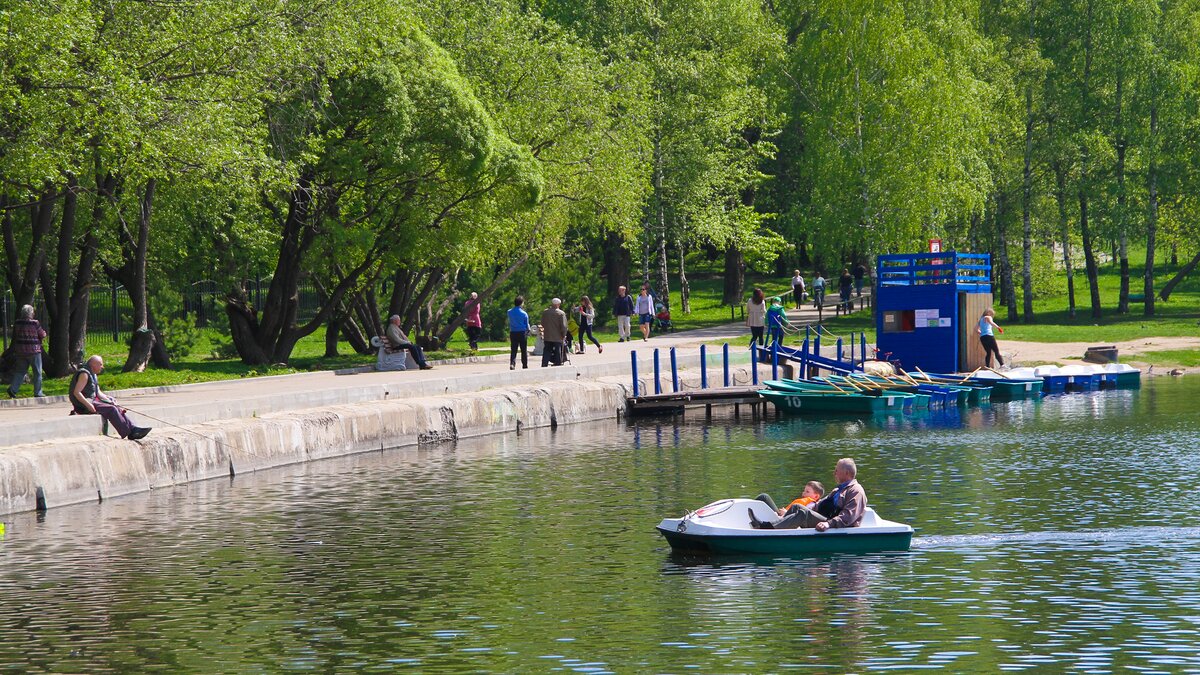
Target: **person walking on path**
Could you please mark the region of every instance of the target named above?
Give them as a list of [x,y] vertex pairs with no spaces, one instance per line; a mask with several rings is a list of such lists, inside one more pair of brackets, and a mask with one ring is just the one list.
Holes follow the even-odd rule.
[[769,333],[769,342],[783,344],[784,328],[786,326],[790,327],[791,325],[786,316],[786,311],[782,305],[782,300],[779,296],[772,298],[772,305],[766,310],[766,322]]
[[819,308],[823,305],[826,289],[826,281],[820,271],[817,271],[813,284],[813,294],[815,307]]
[[80,367],[72,378],[69,397],[75,413],[81,415],[100,414],[123,439],[137,440],[146,436],[152,429],[148,427],[138,427],[132,424],[125,409],[118,407],[114,399],[104,394],[99,387],[97,376],[104,368],[103,358],[98,355],[93,355],[84,366]]
[[861,297],[865,278],[867,270],[865,266],[860,262],[854,269],[853,274],[856,293],[857,297]]
[[983,313],[978,323],[976,331],[980,336],[980,341],[985,351],[985,367],[991,368],[993,353],[1000,367],[1004,367],[1004,361],[999,351],[995,336],[993,331],[1005,332],[994,320],[995,313],[993,308],[989,307]]
[[478,350],[478,343],[482,334],[481,303],[476,292],[472,292],[469,298],[465,304],[466,316],[466,331],[470,348],[473,352]]
[[562,301],[558,298],[553,298],[549,307],[542,312],[540,319],[543,341],[542,367],[563,365],[564,357],[564,344],[568,331],[568,323],[566,314],[560,308]]
[[648,340],[650,334],[652,322],[654,321],[655,307],[653,296],[649,292],[648,285],[644,284],[635,302],[635,312],[639,318],[639,322],[644,341]]
[[844,268],[839,279],[839,291],[841,302],[845,307],[848,312],[850,308],[851,295],[853,284],[853,278],[847,269]]
[[593,342],[598,349],[599,353],[603,353],[603,348],[601,344],[593,335],[593,331],[595,316],[595,309],[592,302],[588,296],[585,295],[581,297],[579,306],[577,307],[579,316],[578,324],[579,328],[578,332],[579,346],[578,353],[581,354],[585,353],[585,336]]
[[389,324],[385,332],[389,347],[394,351],[402,349],[409,351],[421,370],[428,370],[433,368],[428,365],[421,347],[411,342],[401,327],[401,319],[399,315],[392,315],[389,319]]
[[518,295],[515,299],[513,306],[507,313],[510,343],[510,370],[515,370],[516,364],[516,356],[519,348],[523,370],[528,368],[528,356],[527,351],[528,333],[530,328],[528,315],[523,308],[524,298]]
[[801,309],[801,305],[805,298],[805,280],[798,269],[794,271],[791,283],[793,292],[795,307],[797,309]]
[[32,367],[34,397],[44,397],[42,358],[43,351],[42,342],[47,334],[40,324],[34,317],[34,306],[24,304],[19,311],[20,318],[14,322],[13,341],[14,366],[8,393],[9,398],[16,398],[28,370]]
[[626,286],[620,286],[618,289],[618,295],[614,302],[614,315],[617,320],[618,338],[618,342],[624,342],[630,339],[631,331],[631,318],[634,313],[634,305],[633,298],[628,295]]
[[761,288],[755,287],[751,299],[747,302],[746,313],[746,324],[751,330],[751,346],[756,344],[761,347],[766,346],[764,337],[766,313],[767,309],[764,293]]

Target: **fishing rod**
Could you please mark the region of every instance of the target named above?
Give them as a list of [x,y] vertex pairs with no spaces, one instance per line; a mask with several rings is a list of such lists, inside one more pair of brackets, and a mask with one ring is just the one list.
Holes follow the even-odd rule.
[[117,404],[122,408],[128,412],[132,412],[165,425],[173,427],[196,435],[204,439],[226,447],[231,450],[239,450],[239,448],[217,438],[203,434],[194,430],[149,414],[139,410],[131,408],[122,404]]

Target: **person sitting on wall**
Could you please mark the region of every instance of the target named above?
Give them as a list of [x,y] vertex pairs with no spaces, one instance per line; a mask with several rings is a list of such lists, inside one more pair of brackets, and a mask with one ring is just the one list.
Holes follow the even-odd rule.
[[390,347],[393,351],[400,350],[406,350],[411,354],[421,370],[433,369],[427,364],[422,348],[411,342],[401,327],[401,318],[397,315],[392,315],[389,319],[389,324],[385,332]]
[[113,398],[103,394],[99,386],[97,376],[104,368],[103,358],[98,355],[93,355],[84,366],[78,369],[72,379],[69,398],[76,414],[84,415],[99,414],[116,430],[120,437],[135,440],[143,438],[150,432],[151,428],[134,426],[130,421],[125,410],[117,406]]

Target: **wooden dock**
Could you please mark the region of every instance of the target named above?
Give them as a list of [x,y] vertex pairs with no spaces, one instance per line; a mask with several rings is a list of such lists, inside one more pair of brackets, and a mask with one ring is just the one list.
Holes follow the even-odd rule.
[[756,411],[758,406],[765,406],[765,400],[757,394],[757,390],[762,389],[761,385],[690,390],[633,397],[627,397],[627,409],[629,416],[678,413],[689,407],[706,407],[732,405],[736,406],[749,405]]

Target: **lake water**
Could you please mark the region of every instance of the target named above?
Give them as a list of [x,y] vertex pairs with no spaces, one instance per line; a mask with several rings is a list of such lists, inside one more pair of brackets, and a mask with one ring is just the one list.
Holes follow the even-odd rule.
[[[607,422],[352,457],[33,514],[5,517],[9,530],[0,543],[0,669],[27,672],[348,670],[434,672],[746,672],[882,670],[1200,672],[1200,378],[1158,378],[1138,390],[1068,395],[968,409],[960,415],[822,423],[804,419],[651,421],[629,427]],[[807,559],[707,559],[675,557],[653,528],[659,520],[720,498],[768,492],[789,500],[808,479],[830,480],[834,461],[855,456],[871,503],[883,517],[912,524],[917,530],[911,553]]]

